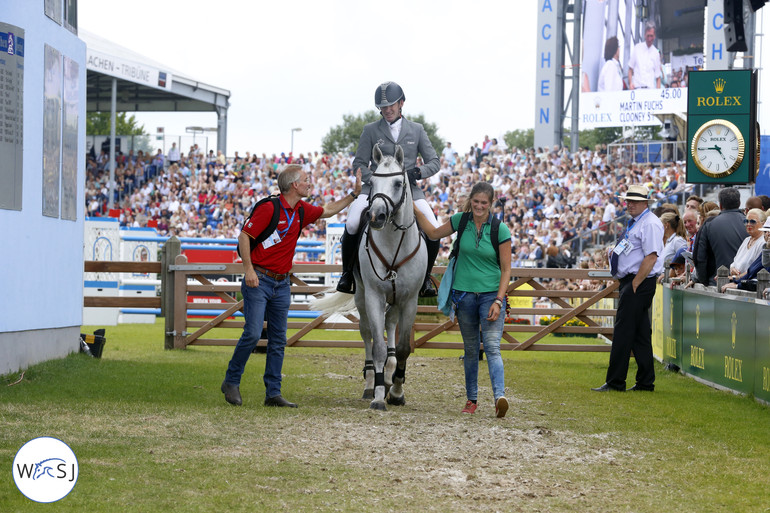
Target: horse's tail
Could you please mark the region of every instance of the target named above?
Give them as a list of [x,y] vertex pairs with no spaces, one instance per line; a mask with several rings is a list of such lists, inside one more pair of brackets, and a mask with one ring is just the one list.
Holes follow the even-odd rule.
[[308,307],[312,310],[318,310],[328,314],[333,313],[349,313],[356,310],[354,295],[335,291],[335,289],[330,289],[322,296],[311,300]]

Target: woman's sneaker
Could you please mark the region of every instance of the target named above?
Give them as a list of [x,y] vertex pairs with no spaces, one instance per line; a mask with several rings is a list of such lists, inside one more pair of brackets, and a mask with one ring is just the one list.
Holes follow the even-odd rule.
[[506,414],[508,410],[509,406],[507,399],[503,395],[497,399],[495,403],[496,413],[496,418],[503,418]]
[[461,413],[474,414],[477,408],[477,404],[469,400],[466,403],[466,404]]

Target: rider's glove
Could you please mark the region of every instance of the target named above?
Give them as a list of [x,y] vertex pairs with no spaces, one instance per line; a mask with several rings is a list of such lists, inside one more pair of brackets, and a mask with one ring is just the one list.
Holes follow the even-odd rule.
[[413,168],[409,170],[408,169],[407,174],[411,185],[416,186],[417,184],[417,180],[422,178],[421,177],[421,173],[419,168]]

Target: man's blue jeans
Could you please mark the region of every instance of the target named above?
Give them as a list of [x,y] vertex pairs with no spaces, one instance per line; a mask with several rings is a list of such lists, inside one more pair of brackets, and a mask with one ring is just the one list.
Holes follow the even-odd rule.
[[267,332],[268,338],[264,379],[267,399],[281,394],[281,374],[285,348],[288,312],[291,300],[289,278],[277,281],[257,271],[259,286],[255,288],[249,287],[243,281],[241,289],[244,300],[244,310],[245,324],[243,333],[236,346],[227,370],[225,381],[233,385],[239,385],[247,362],[259,340],[263,329],[263,322],[267,320]]
[[490,321],[486,319],[490,308],[496,297],[497,292],[475,293],[452,290],[452,300],[457,305],[456,312],[464,346],[464,363],[467,400],[478,400],[478,368],[480,344],[482,340],[487,359],[488,367],[495,401],[505,393],[504,376],[504,368],[500,351],[500,345],[505,319],[505,310],[501,311],[500,315],[496,321]]

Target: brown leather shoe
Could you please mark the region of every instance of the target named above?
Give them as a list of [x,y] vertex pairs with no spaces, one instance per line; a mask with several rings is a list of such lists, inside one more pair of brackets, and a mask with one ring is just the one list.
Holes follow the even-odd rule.
[[227,382],[223,381],[221,387],[222,394],[224,393],[226,401],[231,404],[239,407],[242,403],[242,399],[239,390],[239,386],[226,383]]
[[289,402],[280,395],[270,398],[266,398],[264,402],[265,406],[297,408],[297,404]]

